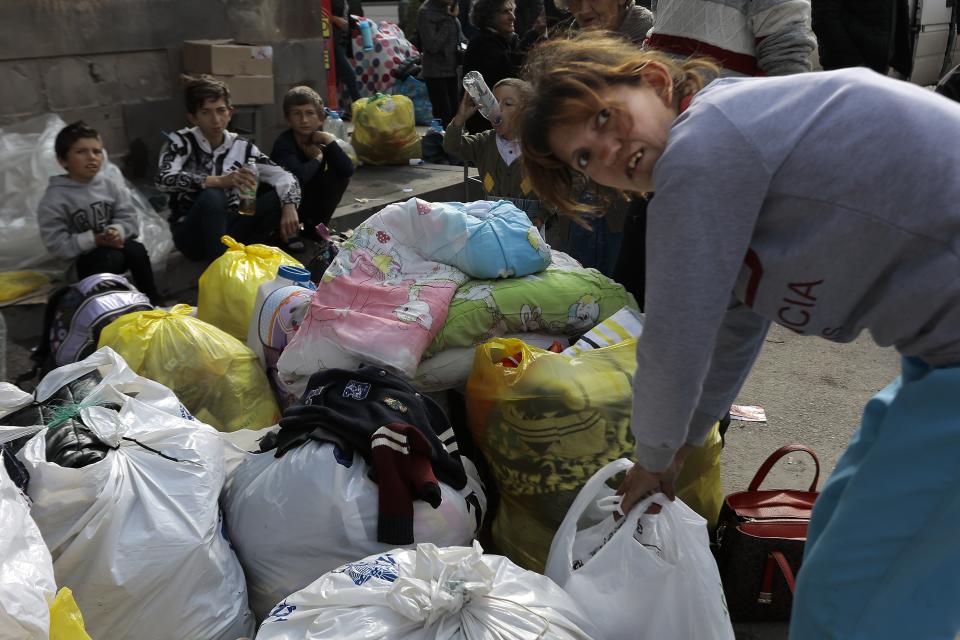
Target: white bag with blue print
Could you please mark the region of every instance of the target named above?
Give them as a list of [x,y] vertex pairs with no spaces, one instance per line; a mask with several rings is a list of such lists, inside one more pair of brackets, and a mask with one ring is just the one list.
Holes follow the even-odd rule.
[[[230,471],[222,502],[230,536],[246,575],[252,609],[258,620],[263,619],[280,599],[308,585],[319,577],[346,562],[375,553],[389,551],[393,546],[376,541],[379,499],[377,484],[369,478],[370,467],[360,455],[345,454],[334,444],[311,441],[289,451],[281,458],[275,458],[272,451],[264,453],[243,453],[241,461]],[[487,502],[476,468],[465,456],[462,460],[468,483],[460,492],[440,482],[442,500],[437,510],[419,499],[414,504],[413,530],[415,542],[428,542],[443,546],[469,544],[477,534]]]
[[[612,512],[618,506],[619,498],[612,500],[613,492],[605,482],[634,465],[629,460],[619,459],[607,464],[590,479],[577,496],[555,536],[548,557],[545,573],[589,611],[598,630],[597,640],[692,638],[700,640],[733,640],[734,636],[716,563],[710,552],[706,521],[679,499],[671,502],[662,494],[656,494],[638,503],[628,514],[616,521]],[[578,531],[578,525],[588,511],[607,510],[608,516],[588,528]],[[645,513],[652,504],[661,505],[661,511],[656,514]]]
[[347,638],[425,640],[454,640],[464,638],[481,638],[563,640],[587,640],[596,637],[592,626],[579,606],[555,584],[544,576],[522,569],[503,556],[484,555],[478,542],[472,546],[440,548],[431,544],[421,544],[414,550],[397,550],[374,555],[331,571],[300,591],[279,602],[259,629],[256,640],[318,640]]

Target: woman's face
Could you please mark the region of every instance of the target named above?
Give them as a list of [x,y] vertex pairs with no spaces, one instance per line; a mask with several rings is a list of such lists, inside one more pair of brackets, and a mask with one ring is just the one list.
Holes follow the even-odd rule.
[[493,93],[499,103],[501,111],[501,123],[493,128],[503,137],[511,140],[516,138],[516,114],[520,104],[521,98],[516,88],[507,85],[496,88]]
[[601,29],[613,31],[618,29],[622,20],[623,0],[570,0],[569,11],[574,17],[579,27],[583,29]]
[[553,153],[571,167],[599,184],[621,190],[640,193],[655,190],[652,175],[654,166],[665,148],[669,132],[677,113],[672,106],[672,94],[668,91],[659,93],[647,82],[637,85],[620,84],[611,86],[599,94],[604,105],[616,106],[618,110],[602,108],[585,122],[556,128],[550,132],[548,137]]
[[515,24],[515,5],[512,0],[503,4],[495,14],[493,26],[495,31],[499,34],[505,36],[510,36],[514,34]]

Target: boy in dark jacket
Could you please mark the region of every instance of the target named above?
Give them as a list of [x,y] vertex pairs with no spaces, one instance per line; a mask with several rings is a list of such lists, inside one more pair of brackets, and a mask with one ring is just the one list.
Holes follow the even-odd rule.
[[320,129],[325,117],[323,100],[316,91],[306,86],[298,86],[289,90],[285,96],[282,105],[289,128],[276,139],[271,152],[271,158],[279,165],[294,175],[300,184],[302,194],[299,214],[305,236],[319,240],[315,228],[318,223],[328,224],[348,185],[354,169],[351,161],[337,143],[337,139],[331,134]]
[[50,253],[62,259],[74,259],[78,278],[100,273],[122,274],[129,269],[136,285],[156,305],[163,304],[156,288],[150,260],[145,247],[135,239],[138,232],[137,214],[128,191],[100,174],[103,161],[103,144],[97,131],[80,120],[64,127],[55,138],[55,150],[58,161],[66,171],[66,175],[53,176],[38,208],[38,222],[42,241]]

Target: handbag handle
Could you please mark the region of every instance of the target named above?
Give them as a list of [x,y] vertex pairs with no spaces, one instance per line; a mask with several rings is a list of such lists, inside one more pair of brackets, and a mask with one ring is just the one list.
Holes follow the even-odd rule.
[[772,604],[772,586],[775,566],[779,567],[780,571],[784,578],[791,595],[795,593],[795,578],[792,570],[782,552],[775,550],[769,554],[765,566],[762,581],[761,589],[757,601],[761,604]]
[[820,468],[819,460],[813,450],[806,446],[801,444],[790,444],[782,447],[775,451],[765,460],[748,486],[748,491],[756,491],[762,483],[773,466],[778,460],[787,454],[800,451],[808,453],[812,458],[815,464],[815,474],[808,491],[815,491],[819,480]]

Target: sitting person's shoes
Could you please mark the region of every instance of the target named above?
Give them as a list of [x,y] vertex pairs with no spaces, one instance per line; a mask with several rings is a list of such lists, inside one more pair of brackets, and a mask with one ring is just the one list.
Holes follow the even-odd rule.
[[294,237],[279,247],[288,253],[295,254],[303,253],[307,249],[306,245],[302,239],[298,237]]

